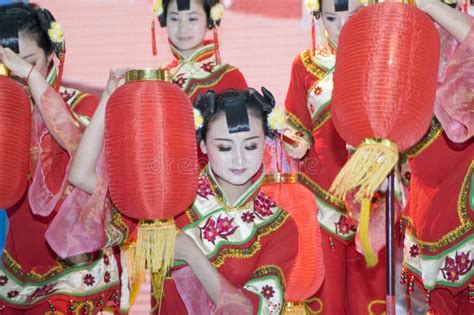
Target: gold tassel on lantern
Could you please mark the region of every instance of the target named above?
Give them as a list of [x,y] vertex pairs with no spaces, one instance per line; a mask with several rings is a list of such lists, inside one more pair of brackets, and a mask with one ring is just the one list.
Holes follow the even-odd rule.
[[[174,252],[176,237],[176,227],[172,218],[166,220],[140,220],[138,230],[138,234],[136,246],[136,254],[135,258],[136,262],[136,273],[144,272],[145,268],[149,269],[152,274],[152,285],[153,295],[157,300],[158,305],[161,299],[163,282],[164,278],[168,272],[174,260]],[[136,279],[140,275],[131,276]]]
[[346,193],[358,188],[355,196],[356,200],[360,202],[364,198],[372,198],[374,192],[378,189],[390,172],[396,165],[398,161],[398,153],[396,144],[386,139],[366,139],[357,149],[353,155],[338,174],[330,188],[330,192],[340,199],[344,201]]
[[366,139],[357,149],[353,155],[341,170],[331,186],[330,192],[340,199],[344,201],[346,193],[356,190],[355,196],[355,200],[361,203],[361,213],[358,226],[362,250],[368,267],[373,267],[378,263],[378,259],[372,248],[369,236],[369,228],[371,201],[374,193],[381,185],[390,172],[396,165],[399,157],[396,144],[386,139]]
[[8,77],[9,76],[9,72],[8,68],[4,65],[0,63],[0,76],[4,76]]

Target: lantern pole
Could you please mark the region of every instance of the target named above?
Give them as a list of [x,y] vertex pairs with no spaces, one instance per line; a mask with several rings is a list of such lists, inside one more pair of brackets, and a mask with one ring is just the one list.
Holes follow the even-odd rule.
[[396,303],[395,294],[395,221],[394,198],[394,171],[392,170],[388,176],[388,187],[386,195],[386,251],[387,249],[386,259],[386,315],[395,315],[395,307]]

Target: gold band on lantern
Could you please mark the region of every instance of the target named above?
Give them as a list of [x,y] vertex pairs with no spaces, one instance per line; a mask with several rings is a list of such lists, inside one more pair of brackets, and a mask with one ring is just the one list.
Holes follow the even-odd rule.
[[131,70],[126,72],[126,82],[140,81],[157,80],[169,82],[171,81],[171,77],[169,72],[167,69],[163,69],[159,68],[161,69],[137,69]]
[[295,183],[299,180],[298,179],[296,174],[282,173],[276,173],[274,174],[266,175],[263,184],[267,184],[284,183]]
[[387,139],[381,138],[367,138],[359,145],[359,149],[360,148],[367,145],[371,145],[371,146],[375,145],[379,145],[387,148],[393,151],[398,153],[398,149],[396,143],[393,142]]
[[0,76],[4,76],[8,77],[10,72],[8,68],[3,64],[0,63]]

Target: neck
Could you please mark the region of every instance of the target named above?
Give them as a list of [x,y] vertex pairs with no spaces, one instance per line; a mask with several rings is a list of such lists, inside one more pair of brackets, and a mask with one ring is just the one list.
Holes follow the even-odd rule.
[[216,178],[216,179],[222,191],[222,192],[225,196],[229,205],[234,205],[237,201],[249,188],[252,184],[251,180],[250,180],[246,183],[242,185],[234,185],[224,181],[217,177]]
[[202,46],[203,48],[203,43],[202,43],[197,46],[191,49],[187,50],[179,50],[179,51],[187,61],[197,50],[199,50]]

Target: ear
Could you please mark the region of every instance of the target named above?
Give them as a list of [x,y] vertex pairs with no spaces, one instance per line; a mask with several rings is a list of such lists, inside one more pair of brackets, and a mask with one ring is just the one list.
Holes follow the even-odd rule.
[[203,154],[207,154],[207,149],[205,143],[204,139],[203,141],[202,139],[199,144],[201,150]]

